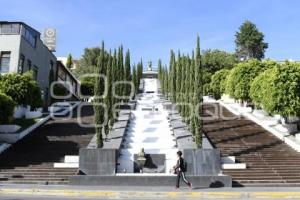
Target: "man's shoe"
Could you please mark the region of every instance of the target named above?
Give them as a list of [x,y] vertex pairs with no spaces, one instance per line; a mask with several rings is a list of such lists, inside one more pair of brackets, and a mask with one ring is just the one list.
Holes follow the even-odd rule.
[[191,190],[192,190],[192,183],[189,183],[188,185]]

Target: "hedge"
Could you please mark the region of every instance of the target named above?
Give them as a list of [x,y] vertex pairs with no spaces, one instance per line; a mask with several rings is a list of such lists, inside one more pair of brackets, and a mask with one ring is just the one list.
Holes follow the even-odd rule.
[[255,79],[251,85],[251,97],[255,103],[255,104],[260,105],[268,112],[274,114],[279,114],[285,117],[292,116],[300,116],[300,69],[299,64],[290,62],[286,62],[286,63],[270,69],[261,74],[257,77]]
[[14,111],[15,103],[12,99],[12,98],[2,93],[0,93],[0,124],[9,124],[11,122],[13,115]]
[[224,92],[225,92],[226,80],[227,77],[230,71],[227,69],[223,69],[218,71],[212,76],[212,79],[210,85],[210,90],[211,90],[213,94],[215,99],[219,99]]

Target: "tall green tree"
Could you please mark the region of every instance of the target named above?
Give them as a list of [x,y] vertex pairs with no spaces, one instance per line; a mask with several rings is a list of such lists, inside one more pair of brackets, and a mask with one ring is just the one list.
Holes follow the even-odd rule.
[[[127,81],[131,81],[131,72],[130,57],[130,53],[129,48],[126,52],[125,60],[124,71],[124,80]],[[126,84],[125,86],[124,84],[124,94],[125,96],[129,96],[131,91],[131,89],[130,85]]]
[[[102,78],[98,77],[95,78],[95,82],[94,95],[95,93],[94,106],[95,125],[95,130],[97,137],[97,144],[98,148],[102,148],[103,147],[102,128],[103,127],[99,125],[103,122],[104,116],[104,112],[103,108],[100,104],[102,103],[100,96],[102,96],[104,87],[104,83]],[[105,67],[104,64],[104,42],[102,41],[101,49],[99,58],[97,64],[96,70],[95,73],[99,75],[103,75]]]
[[171,98],[173,103],[177,102],[176,101],[176,81],[177,77],[175,76],[177,76],[176,69],[176,61],[175,54],[171,49],[170,58],[170,71],[171,75],[170,76],[170,80]]
[[134,94],[136,94],[138,89],[138,85],[136,84],[138,84],[137,77],[137,73],[136,66],[134,63],[132,71],[132,81],[134,85]]
[[235,54],[226,52],[221,50],[216,49],[212,50],[213,49],[210,49],[203,51],[201,56],[201,60],[204,71],[205,70],[211,73],[213,73],[219,70],[224,69],[231,69],[238,61]]
[[71,54],[68,54],[67,60],[66,63],[66,67],[70,69],[71,67],[72,69],[73,63],[73,59]]
[[112,121],[113,119],[113,115],[112,108],[113,104],[112,87],[112,77],[113,71],[112,73],[113,63],[113,57],[111,55],[111,50],[109,53],[109,59],[108,63],[106,67],[106,72],[107,86],[106,84],[107,89],[107,93],[104,99],[104,102],[106,106],[108,117],[107,124],[104,125],[106,125],[105,132],[107,136],[109,130],[106,128],[108,127],[108,123]]
[[[119,48],[118,53],[118,60],[117,81],[123,81],[124,79],[124,63],[123,52],[123,48],[122,44]],[[117,88],[117,95],[122,96],[124,93],[124,84],[119,84]],[[121,99],[120,101],[122,101]]]
[[195,138],[196,144],[198,148],[201,148],[202,144],[202,135],[203,123],[202,116],[203,108],[202,110],[203,102],[203,82],[202,78],[203,76],[203,72],[201,64],[200,44],[200,39],[198,35],[197,37],[197,42],[196,49],[195,54],[196,52],[195,59],[195,67],[194,96],[195,94],[194,100],[195,98],[194,105],[197,106],[197,104],[199,109],[195,109],[196,113],[194,118],[195,126]]
[[255,24],[249,21],[245,21],[240,27],[238,32],[236,33],[235,37],[236,37],[235,41],[236,45],[236,53],[240,59],[246,60],[251,58],[255,58],[260,60],[264,57],[265,51],[268,47],[268,43],[264,42],[264,34],[258,30],[258,29]]

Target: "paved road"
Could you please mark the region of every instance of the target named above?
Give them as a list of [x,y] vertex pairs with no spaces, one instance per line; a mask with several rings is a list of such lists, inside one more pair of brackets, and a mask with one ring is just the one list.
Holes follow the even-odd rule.
[[197,188],[191,191],[185,187],[177,191],[171,187],[115,187],[117,186],[110,187],[106,186],[100,187],[74,186],[45,186],[23,185],[0,185],[0,200],[26,200],[30,199],[37,200],[80,199],[128,199],[132,200],[141,199],[154,199],[158,200],[173,199],[288,199],[300,199],[300,187],[291,187],[287,188],[281,187],[261,187],[257,188],[253,187],[237,188]]

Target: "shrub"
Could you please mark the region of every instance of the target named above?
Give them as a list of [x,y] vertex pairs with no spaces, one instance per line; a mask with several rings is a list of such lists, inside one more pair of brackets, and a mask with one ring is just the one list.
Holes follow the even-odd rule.
[[263,71],[268,67],[271,67],[267,64],[265,65],[261,62],[255,59],[252,59],[245,62],[240,63],[230,71],[229,75],[226,81],[226,93],[230,95],[232,97],[243,101],[247,101],[251,100],[250,97],[249,93],[250,89],[250,86],[252,82],[257,75]]
[[221,96],[225,91],[225,85],[226,79],[230,71],[226,69],[224,69],[217,71],[212,77],[211,83],[210,84],[210,88],[213,94],[216,99],[219,99]]
[[93,96],[94,94],[94,88],[95,82],[95,78],[91,77],[86,77],[82,79],[81,80],[81,86],[80,91],[81,89],[81,94],[87,96]]
[[43,103],[42,100],[40,89],[37,84],[32,78],[32,72],[30,71],[23,74],[13,73],[6,74],[1,76],[0,79],[0,92],[1,92],[12,98],[17,104],[18,105],[29,105],[34,107],[34,108],[42,106]]
[[53,88],[53,91],[54,95],[59,96],[65,96],[69,94],[69,93],[66,87],[69,87],[67,86],[63,83],[56,83]]
[[35,81],[31,81],[30,86],[30,90],[29,88],[30,94],[30,95],[28,99],[29,104],[31,107],[31,109],[35,109],[43,106],[43,102],[44,104],[42,97],[41,91],[39,87]]
[[12,98],[2,93],[0,93],[0,124],[8,124],[12,119],[12,118],[14,111],[15,103],[12,99]]
[[28,103],[29,86],[31,79],[31,77],[27,74],[22,75],[20,74],[14,73],[11,73],[1,76],[0,85],[0,91],[8,96],[9,96],[19,105],[27,105]]
[[259,97],[256,101],[262,104],[263,108],[267,111],[273,114],[279,114],[285,117],[292,116],[300,116],[300,69],[299,64],[290,62],[288,62],[278,67],[274,67],[263,74],[259,77],[258,76],[256,81],[261,80],[262,86],[261,92],[263,92],[262,95],[255,95]]

